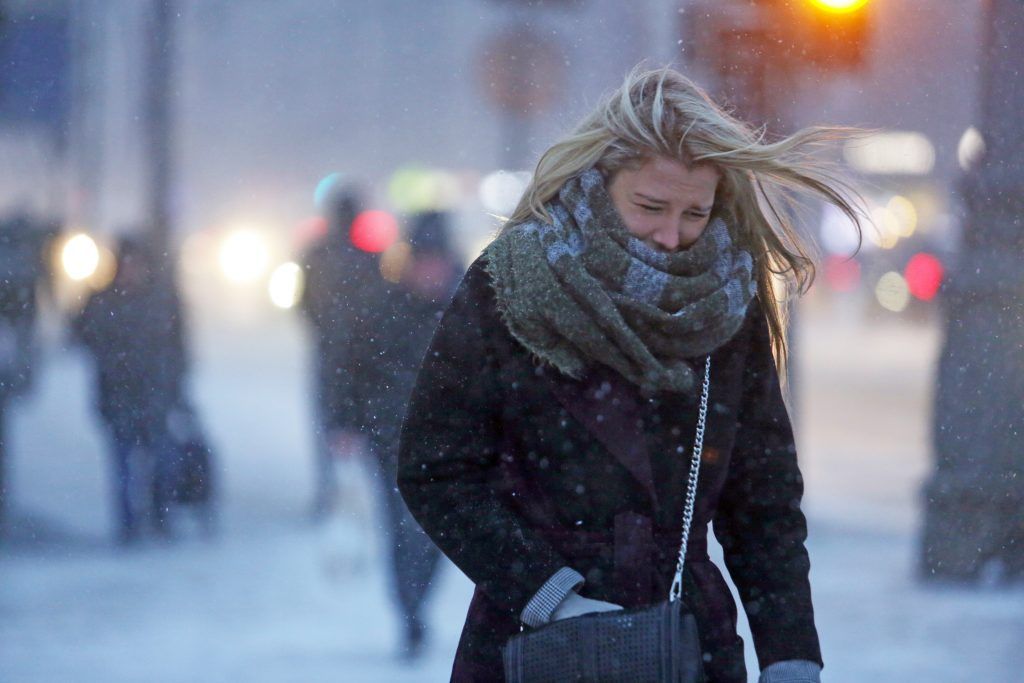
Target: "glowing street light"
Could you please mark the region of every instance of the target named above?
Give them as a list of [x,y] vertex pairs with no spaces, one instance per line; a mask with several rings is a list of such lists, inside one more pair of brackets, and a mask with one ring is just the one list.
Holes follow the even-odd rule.
[[302,292],[304,281],[302,270],[300,266],[293,262],[286,262],[275,269],[271,276],[268,287],[268,292],[273,305],[283,309],[289,309],[294,307],[298,302]]
[[61,254],[62,265],[68,276],[75,281],[86,280],[96,272],[99,265],[100,255],[96,242],[90,237],[82,232],[73,236],[65,242]]
[[824,11],[835,13],[845,13],[854,12],[860,9],[867,4],[868,0],[811,0],[812,4]]
[[263,275],[268,265],[269,257],[269,250],[263,237],[252,230],[242,229],[233,232],[226,237],[222,243],[219,252],[219,260],[223,273],[228,280],[239,283],[248,283],[256,281]]

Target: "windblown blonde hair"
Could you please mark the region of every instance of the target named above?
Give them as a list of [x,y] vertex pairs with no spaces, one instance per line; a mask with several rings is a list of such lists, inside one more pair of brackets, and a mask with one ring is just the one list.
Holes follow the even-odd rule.
[[783,374],[787,359],[786,322],[789,299],[808,290],[816,273],[810,245],[795,231],[792,221],[806,199],[816,197],[836,206],[852,221],[860,238],[864,201],[833,165],[817,153],[845,138],[857,136],[861,130],[832,127],[808,127],[778,141],[766,141],[764,128],[756,129],[735,118],[714,103],[704,91],[672,68],[649,70],[634,67],[621,86],[609,95],[566,137],[547,150],[538,163],[532,179],[505,227],[534,219],[551,220],[544,206],[568,179],[595,165],[608,181],[622,168],[636,168],[649,158],[662,155],[689,166],[711,164],[721,175],[711,216],[720,216],[736,228],[742,248],[752,253],[759,298],[767,316],[776,363]]

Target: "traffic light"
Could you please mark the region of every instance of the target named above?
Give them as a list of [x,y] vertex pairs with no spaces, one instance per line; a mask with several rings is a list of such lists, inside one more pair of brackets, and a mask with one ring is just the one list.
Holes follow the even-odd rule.
[[797,17],[805,26],[804,34],[812,48],[809,55],[811,61],[823,67],[840,70],[861,67],[871,35],[870,26],[870,0],[803,0],[798,10],[802,16]]
[[685,42],[698,59],[720,62],[722,47],[729,44],[728,50],[751,44],[760,57],[785,70],[798,70],[809,66],[828,71],[853,71],[863,66],[872,38],[871,26],[872,0],[698,0],[683,14]]

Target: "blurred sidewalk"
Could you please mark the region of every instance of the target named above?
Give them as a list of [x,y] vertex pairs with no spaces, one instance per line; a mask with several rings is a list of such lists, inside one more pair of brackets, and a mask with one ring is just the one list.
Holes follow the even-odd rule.
[[[216,542],[188,539],[171,546],[152,545],[124,553],[110,547],[105,453],[89,411],[87,375],[79,356],[59,352],[46,359],[36,395],[15,414],[12,439],[15,539],[0,551],[0,681],[24,682],[345,681],[445,681],[471,591],[468,581],[450,565],[444,569],[430,615],[436,631],[428,657],[413,669],[392,660],[396,628],[373,534],[374,512],[359,471],[354,469],[347,508],[331,523],[313,530],[304,520],[312,484],[304,359],[304,346],[292,319],[268,329],[244,330],[230,338],[209,328],[200,339],[196,391],[223,465],[223,536]],[[828,682],[899,681],[1020,683],[1024,666],[1024,591],[924,589],[912,581],[918,486],[927,467],[929,391],[938,337],[931,327],[879,322],[868,332],[824,313],[801,318],[798,411],[799,442],[806,481],[814,596]]]

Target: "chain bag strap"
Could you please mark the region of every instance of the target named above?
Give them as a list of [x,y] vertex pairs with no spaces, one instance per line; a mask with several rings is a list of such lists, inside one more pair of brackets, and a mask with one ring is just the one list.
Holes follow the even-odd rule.
[[682,597],[682,579],[688,545],[690,529],[694,512],[705,430],[710,383],[711,356],[707,355],[706,360],[694,445],[691,457],[691,462],[683,516],[683,526],[681,544],[674,578],[670,591],[669,601],[674,602]]

